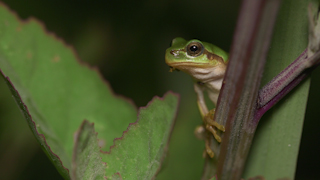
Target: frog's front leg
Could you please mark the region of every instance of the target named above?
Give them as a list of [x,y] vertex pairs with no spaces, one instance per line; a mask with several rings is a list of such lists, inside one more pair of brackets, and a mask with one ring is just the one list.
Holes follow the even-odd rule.
[[[205,87],[201,84],[195,83],[194,88],[197,95],[197,101],[198,107],[204,123],[205,124],[205,128],[211,132],[216,136],[214,137],[218,137],[218,135],[210,129],[212,129],[215,127],[220,130],[224,132],[225,130],[224,126],[214,121],[214,117],[215,109],[208,111],[208,109],[205,102],[203,93],[205,89]],[[218,139],[217,140],[220,142]]]
[[[205,89],[205,87],[201,84],[195,83],[194,88],[197,95],[197,102],[204,125],[203,125],[206,130],[213,134],[213,135],[218,142],[221,142],[221,138],[217,133],[216,128],[224,132],[225,130],[224,126],[219,124],[215,121],[214,120],[214,115],[215,109],[208,111],[208,109],[205,102],[203,93]],[[205,140],[206,150],[207,154],[212,158],[214,156],[213,152],[210,147],[211,137],[213,136],[207,135],[206,136]]]

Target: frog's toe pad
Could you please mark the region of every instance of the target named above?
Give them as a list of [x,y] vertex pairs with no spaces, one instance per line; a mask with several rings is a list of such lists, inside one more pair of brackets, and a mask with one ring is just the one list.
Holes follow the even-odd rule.
[[217,132],[212,125],[207,124],[206,127],[206,129],[212,133],[216,140],[220,143],[221,142],[221,138],[217,133]]
[[[214,157],[214,153],[212,149],[210,147],[210,138],[206,138],[205,143],[205,150],[206,154],[208,154],[212,159]],[[205,152],[203,156],[205,157]]]
[[213,126],[222,131],[225,132],[225,127],[222,125],[218,123],[212,119],[207,118],[206,121],[207,124]]

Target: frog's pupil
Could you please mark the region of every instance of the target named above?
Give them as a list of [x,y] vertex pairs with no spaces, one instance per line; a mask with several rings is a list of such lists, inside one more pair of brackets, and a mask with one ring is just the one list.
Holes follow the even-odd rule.
[[198,49],[199,48],[195,45],[194,45],[190,47],[190,50],[194,52],[196,52]]

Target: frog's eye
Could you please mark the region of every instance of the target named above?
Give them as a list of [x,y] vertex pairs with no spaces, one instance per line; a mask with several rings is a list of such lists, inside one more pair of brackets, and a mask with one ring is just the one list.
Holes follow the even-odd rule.
[[198,42],[191,42],[186,48],[187,54],[190,56],[196,57],[202,54],[204,50],[204,48],[202,44]]

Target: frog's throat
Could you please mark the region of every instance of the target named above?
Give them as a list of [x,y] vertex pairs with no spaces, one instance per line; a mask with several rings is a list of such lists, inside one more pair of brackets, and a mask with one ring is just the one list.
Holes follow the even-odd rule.
[[199,82],[206,83],[220,79],[223,79],[226,69],[226,65],[222,64],[221,64],[218,66],[204,68],[200,67],[201,68],[194,67],[192,68],[188,68],[180,66],[179,70],[180,70],[192,76],[193,78],[194,79]]

